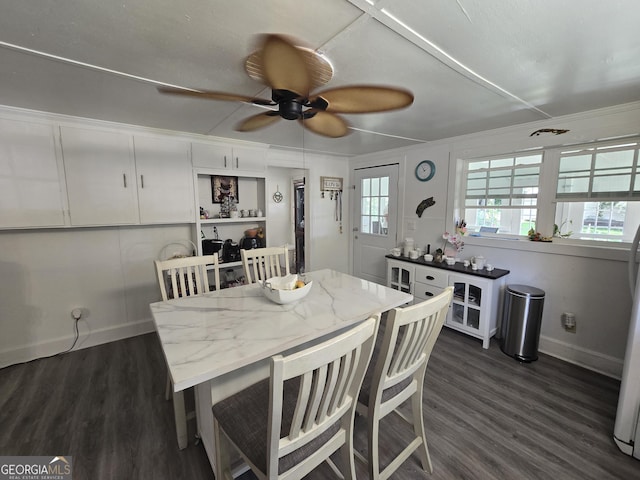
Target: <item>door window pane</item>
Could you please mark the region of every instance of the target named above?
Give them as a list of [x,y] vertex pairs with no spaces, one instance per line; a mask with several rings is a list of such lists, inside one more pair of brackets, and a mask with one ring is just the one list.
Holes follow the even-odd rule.
[[389,202],[389,176],[373,177],[362,180],[361,207],[361,233],[377,235],[388,235],[388,225],[387,221]]

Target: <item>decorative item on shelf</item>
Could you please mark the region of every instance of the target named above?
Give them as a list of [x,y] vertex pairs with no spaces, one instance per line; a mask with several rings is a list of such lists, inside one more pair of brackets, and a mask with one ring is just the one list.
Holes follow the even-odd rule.
[[[555,237],[566,238],[570,237],[573,233],[572,231],[567,231],[569,232],[562,233],[562,229],[565,225],[567,222],[567,220],[564,220],[560,225],[554,224],[554,229],[553,236]],[[572,220],[568,220],[569,224],[572,225]]]
[[552,242],[552,237],[547,236],[543,236],[533,228],[531,228],[528,232],[528,236],[529,240],[533,241],[548,242]]
[[457,256],[457,254],[463,250],[464,244],[462,237],[459,233],[451,234],[448,232],[444,232],[442,236],[444,240],[443,251],[446,255],[447,249],[447,244],[450,244],[453,248],[453,257]]
[[433,262],[441,263],[442,262],[444,258],[444,254],[442,249],[438,248],[435,252],[433,256]]
[[237,201],[235,197],[231,195],[227,198],[229,198],[229,203],[230,217],[233,218],[237,218],[239,217],[239,213],[237,207]]
[[238,208],[236,205],[235,199],[230,194],[222,199],[222,203],[220,205],[220,218],[232,218],[231,211],[235,212],[237,217],[238,212]]
[[227,197],[233,197],[237,201],[239,200],[238,189],[238,177],[211,175],[212,197],[212,203],[222,204]]
[[416,213],[418,216],[420,218],[426,208],[433,206],[436,202],[434,201],[433,197],[430,197],[420,202],[416,209]]

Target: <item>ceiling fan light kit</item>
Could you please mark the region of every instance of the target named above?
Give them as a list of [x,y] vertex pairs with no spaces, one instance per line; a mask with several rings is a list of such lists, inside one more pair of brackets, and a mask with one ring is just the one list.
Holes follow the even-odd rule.
[[270,106],[279,108],[249,117],[238,124],[236,130],[246,132],[257,130],[271,125],[281,118],[288,120],[296,120],[309,130],[320,135],[335,138],[349,134],[349,124],[337,114],[370,113],[382,112],[404,108],[412,104],[414,97],[408,90],[392,87],[365,85],[355,85],[335,88],[312,94],[312,90],[326,84],[333,76],[333,67],[325,58],[310,49],[297,46],[289,39],[282,35],[270,34],[264,36],[263,47],[251,54],[245,62],[245,69],[250,77],[272,88],[271,100],[215,91],[193,90],[170,87],[158,87],[161,93],[194,97],[215,100],[244,102],[262,106]]

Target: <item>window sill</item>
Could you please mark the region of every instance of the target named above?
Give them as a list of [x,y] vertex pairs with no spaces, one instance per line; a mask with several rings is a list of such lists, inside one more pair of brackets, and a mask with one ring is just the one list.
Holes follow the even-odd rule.
[[545,242],[531,241],[526,237],[464,236],[465,245],[506,249],[556,255],[583,257],[608,260],[621,261],[627,262],[629,258],[630,243],[617,243],[613,245],[603,245],[604,242],[591,242],[560,238],[553,238],[553,242]]

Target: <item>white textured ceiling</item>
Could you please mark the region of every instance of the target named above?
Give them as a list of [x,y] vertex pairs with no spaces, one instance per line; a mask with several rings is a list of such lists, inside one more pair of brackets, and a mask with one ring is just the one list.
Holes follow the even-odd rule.
[[[640,2],[634,0],[395,0],[371,2],[360,0],[141,0],[134,1],[62,0],[15,1],[0,0],[0,104],[98,119],[266,143],[281,146],[355,155],[611,106],[640,100]],[[325,54],[333,64],[335,75],[326,87],[365,83],[400,86],[413,91],[416,100],[409,108],[393,112],[344,116],[354,128],[346,138],[330,139],[302,131],[297,122],[281,121],[258,132],[237,133],[233,126],[243,118],[260,112],[258,107],[240,103],[182,98],[158,94],[155,86],[164,84],[267,97],[271,94],[244,72],[243,61],[253,51],[260,33],[284,33]]]

